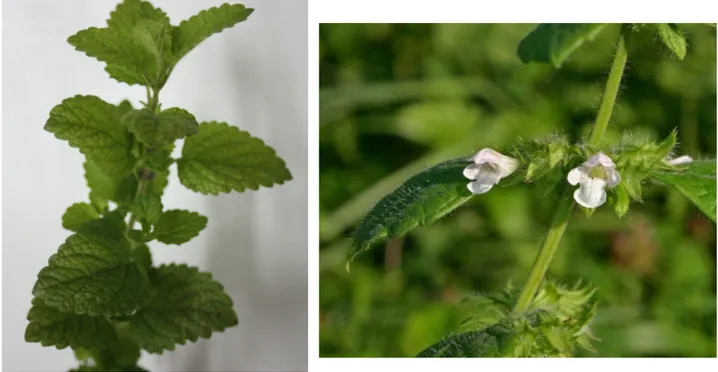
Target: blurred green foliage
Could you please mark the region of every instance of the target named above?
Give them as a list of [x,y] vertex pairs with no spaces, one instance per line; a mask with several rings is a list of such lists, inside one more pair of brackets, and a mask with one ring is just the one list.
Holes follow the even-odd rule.
[[[588,134],[599,103],[620,26],[608,25],[595,40],[578,49],[558,70],[539,64],[523,65],[515,53],[520,40],[536,26],[527,24],[322,24],[320,34],[320,356],[387,357],[412,356],[451,333],[455,333],[472,311],[460,302],[469,294],[502,290],[509,281],[521,288],[533,263],[557,203],[526,183],[497,189],[477,197],[433,225],[415,230],[403,238],[389,241],[353,262],[351,273],[345,272],[350,233],[373,204],[414,174],[444,160],[470,155],[484,147],[506,150],[519,139],[539,138],[560,131],[575,140]],[[716,226],[676,192],[659,185],[644,187],[643,204],[635,204],[622,220],[606,205],[589,218],[578,211],[572,219],[547,275],[568,284],[581,278],[598,287],[599,308],[592,327],[600,341],[594,343],[598,353],[584,355],[607,357],[681,356],[716,356]],[[636,136],[659,140],[678,128],[680,153],[699,158],[716,157],[716,29],[706,25],[681,25],[689,43],[686,58],[680,62],[647,30],[631,40],[627,68],[608,135],[618,140],[626,129]]]

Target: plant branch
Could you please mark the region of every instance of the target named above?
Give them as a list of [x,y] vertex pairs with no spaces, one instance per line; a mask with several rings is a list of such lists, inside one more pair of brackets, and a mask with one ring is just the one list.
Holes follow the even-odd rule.
[[[526,283],[514,307],[514,312],[520,313],[528,309],[539,288],[544,276],[548,269],[562,237],[575,206],[572,197],[572,188],[567,186],[561,197],[560,203],[555,213],[546,237],[530,272]],[[589,140],[591,146],[598,146],[603,139],[607,129],[616,99],[627,58],[627,53],[623,33],[620,33],[613,62],[595,124]]]

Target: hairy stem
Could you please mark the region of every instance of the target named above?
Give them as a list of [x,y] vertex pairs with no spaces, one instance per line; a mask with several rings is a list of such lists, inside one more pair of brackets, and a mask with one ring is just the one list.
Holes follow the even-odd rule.
[[593,130],[589,139],[589,143],[594,146],[598,146],[602,141],[607,129],[619,89],[621,80],[627,59],[627,52],[624,39],[622,32],[619,36],[615,54],[609,76],[605,88],[604,93]]
[[[561,197],[560,203],[555,213],[546,237],[530,272],[526,283],[522,290],[514,307],[514,312],[519,313],[527,310],[540,286],[544,276],[548,269],[562,237],[575,205],[572,199],[572,188],[567,186]],[[610,73],[606,85],[603,97],[589,141],[592,146],[598,146],[602,141],[607,129],[616,99],[627,58],[627,52],[622,32],[619,37]]]
[[574,204],[571,198],[571,188],[567,188],[555,213],[547,234],[539,253],[534,263],[526,283],[514,307],[514,312],[523,312],[528,308],[539,287],[557,249],[570,217],[574,208]]

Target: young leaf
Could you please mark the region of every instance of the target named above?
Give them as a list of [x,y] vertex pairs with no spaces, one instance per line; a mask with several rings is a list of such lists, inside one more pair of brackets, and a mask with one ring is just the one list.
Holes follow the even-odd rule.
[[350,257],[347,267],[357,255],[370,249],[373,244],[384,237],[393,238],[401,236],[417,226],[424,226],[434,222],[472,198],[472,193],[467,189],[467,185],[470,181],[463,176],[463,170],[469,163],[466,158],[462,158],[443,162],[412,177],[397,189],[379,201],[368,213],[360,223],[353,235],[354,244],[350,252]]
[[106,70],[112,78],[130,85],[136,84],[156,87],[160,87],[166,78],[172,47],[171,27],[168,16],[159,9],[155,9],[150,3],[138,0],[124,0],[111,14],[107,28],[99,28],[93,27],[83,30],[68,38],[68,42],[78,50],[107,64]]
[[197,236],[206,226],[208,221],[207,217],[201,215],[197,213],[184,210],[168,210],[161,215],[155,227],[153,234],[157,240],[166,244],[174,244],[178,245],[186,242]]
[[84,96],[78,95],[67,99],[51,110],[49,119],[43,128],[52,133],[59,139],[68,141],[71,146],[77,148],[105,174],[118,176],[129,174],[135,161],[131,153],[131,136],[125,129],[120,120],[120,112],[117,107],[94,96]]
[[95,219],[99,218],[99,215],[97,211],[92,205],[85,203],[75,203],[68,208],[62,217],[62,226],[67,229],[73,231],[77,231],[78,228]]
[[524,38],[519,45],[517,53],[522,62],[526,63],[533,62],[551,63],[556,68],[561,67],[562,63],[576,50],[585,43],[592,40],[605,28],[606,24],[570,24],[541,24]]
[[151,224],[155,224],[159,219],[162,213],[163,207],[160,197],[153,193],[145,193],[138,196],[134,204],[130,205],[130,210],[138,219],[143,220]]
[[684,167],[671,171],[657,171],[652,173],[651,177],[666,184],[675,188],[712,220],[716,223],[716,164],[715,160],[702,160],[692,162]]
[[196,46],[210,36],[247,19],[249,15],[253,13],[253,8],[246,8],[241,4],[225,4],[218,7],[213,7],[202,11],[186,20],[182,21],[178,26],[172,28],[172,46],[174,59],[172,64],[175,64]]
[[687,50],[687,43],[685,37],[676,24],[671,23],[665,24],[659,23],[661,24],[652,24],[657,34],[665,46],[680,60],[684,60]]
[[79,315],[62,312],[55,308],[47,305],[38,298],[33,298],[32,306],[27,316],[29,322],[25,332],[25,342],[38,342],[43,346],[54,346],[58,349],[63,349],[70,345],[73,349],[82,348],[104,348],[113,343],[117,337],[115,330],[110,322],[104,317],[99,316]]
[[102,219],[93,221],[81,227],[77,233],[69,237],[60,247],[57,253],[51,256],[48,265],[40,271],[32,292],[37,297],[43,300],[47,305],[58,308],[60,311],[80,314],[113,316],[130,314],[137,309],[142,301],[150,295],[151,290],[146,272],[133,259],[130,244],[124,234],[124,223],[118,213],[112,213]]
[[171,108],[156,114],[147,109],[136,110],[129,114],[125,118],[128,130],[134,134],[142,142],[150,149],[161,149],[173,144],[175,140],[198,133],[198,124],[194,116],[190,113],[182,109],[176,108]]
[[199,338],[209,338],[212,332],[222,331],[238,324],[231,299],[224,291],[222,285],[212,279],[211,274],[200,272],[195,268],[184,265],[170,264],[151,270],[150,277],[153,287],[157,289],[157,295],[132,316],[130,323],[130,331],[133,338],[142,348],[152,353],[161,353],[165,350],[174,350],[176,344],[185,344],[187,340],[194,342]]
[[158,150],[154,150],[148,149],[145,153],[143,158],[147,167],[153,171],[158,172],[162,172],[167,170],[171,165],[174,161],[172,157],[172,153],[174,150],[174,142],[168,146]]
[[274,150],[263,142],[247,133],[225,123],[209,122],[200,124],[199,131],[196,135],[189,137],[185,140],[181,159],[177,161],[179,179],[184,186],[193,191],[208,194],[217,195],[222,192],[228,193],[233,190],[243,192],[246,188],[257,190],[260,186],[271,187],[275,184],[280,184],[293,179],[283,160],[277,156]]

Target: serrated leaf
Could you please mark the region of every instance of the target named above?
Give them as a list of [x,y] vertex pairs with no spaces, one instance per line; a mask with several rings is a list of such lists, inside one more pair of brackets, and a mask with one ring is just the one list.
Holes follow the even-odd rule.
[[473,194],[467,189],[467,185],[470,181],[463,176],[463,170],[470,162],[465,158],[443,162],[412,177],[394,191],[383,198],[371,209],[360,223],[353,235],[354,242],[350,254],[349,264],[359,254],[370,249],[373,244],[384,237],[391,238],[399,237],[416,227],[431,224],[469,200]]
[[175,140],[197,133],[198,129],[198,123],[192,114],[182,109],[176,108],[171,108],[156,114],[147,109],[137,110],[134,111],[126,117],[127,126],[129,131],[131,132],[150,149],[161,149],[173,144]]
[[163,207],[160,197],[153,193],[143,193],[136,198],[134,203],[130,207],[130,212],[141,221],[143,220],[151,224],[157,223],[162,213]]
[[68,230],[75,231],[80,227],[93,220],[99,218],[99,215],[97,211],[92,205],[85,203],[75,203],[68,208],[62,217],[62,226]]
[[181,159],[177,161],[179,179],[184,186],[193,191],[216,195],[222,192],[228,193],[233,190],[241,192],[248,188],[256,191],[260,186],[271,187],[276,184],[280,184],[293,179],[283,160],[276,155],[275,151],[261,140],[252,136],[248,133],[225,123],[214,122],[200,123],[199,131],[196,135],[189,137],[185,140]]
[[99,28],[93,27],[83,30],[68,38],[68,42],[79,51],[106,63],[106,70],[114,79],[131,85],[136,84],[160,88],[166,79],[169,68],[169,62],[172,58],[171,52],[172,48],[171,26],[167,15],[159,9],[155,9],[150,3],[137,0],[125,0],[116,7],[107,23],[108,28]]
[[160,197],[162,197],[164,191],[168,184],[169,180],[169,170],[165,170],[167,171],[156,172],[152,181],[151,188],[151,192]]
[[174,59],[172,64],[175,64],[189,52],[208,37],[247,19],[249,15],[253,13],[253,8],[247,8],[241,4],[225,4],[218,7],[213,7],[202,11],[186,20],[182,21],[178,26],[172,28],[172,46]]
[[200,272],[195,268],[184,265],[163,265],[149,273],[153,287],[157,289],[157,295],[132,317],[130,323],[130,331],[133,338],[142,348],[152,353],[161,353],[165,350],[174,350],[176,344],[185,344],[188,340],[194,342],[199,338],[209,338],[213,332],[220,332],[239,323],[231,299],[224,291],[222,285],[212,279],[211,274]]
[[419,353],[416,357],[427,357],[431,358],[444,357],[498,357],[502,356],[500,349],[501,348],[500,341],[497,336],[503,337],[502,335],[507,329],[498,325],[494,325],[483,330],[467,332],[449,337],[427,348]]
[[134,163],[134,159],[131,153],[131,135],[125,129],[120,120],[120,112],[117,107],[94,96],[84,96],[78,95],[67,99],[51,110],[49,118],[44,127],[45,130],[52,133],[59,139],[68,141],[71,146],[79,149],[102,173],[119,176],[129,174]]
[[203,216],[198,213],[184,210],[168,210],[163,213],[155,226],[155,230],[153,231],[153,235],[157,240],[166,244],[174,244],[178,245],[186,242],[197,236],[206,226],[208,221],[207,217]]
[[124,223],[118,213],[112,213],[105,217],[82,226],[76,234],[71,235],[49,259],[49,264],[40,271],[32,292],[37,297],[43,300],[47,305],[55,307],[60,311],[80,314],[113,316],[130,314],[138,308],[141,302],[152,293],[145,270],[134,262],[129,242],[124,234]]
[[606,24],[542,24],[539,25],[520,42],[517,53],[523,63],[536,62],[549,63],[558,69],[570,55],[572,53],[585,43],[592,40],[605,28]]
[[685,37],[676,24],[671,23],[667,24],[661,24],[651,24],[664,45],[680,60],[684,60],[687,50],[687,43]]
[[651,174],[652,178],[662,182],[676,189],[712,220],[716,222],[716,164],[715,160],[701,160],[696,161],[672,171],[657,171]]
[[62,312],[56,308],[46,305],[40,298],[33,298],[32,307],[29,311],[27,317],[29,323],[25,331],[25,342],[38,342],[43,346],[54,346],[58,349],[63,349],[70,345],[73,349],[82,348],[101,348],[106,347],[113,343],[117,337],[115,330],[112,325],[105,317],[84,315]]

